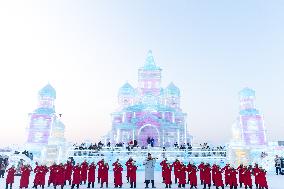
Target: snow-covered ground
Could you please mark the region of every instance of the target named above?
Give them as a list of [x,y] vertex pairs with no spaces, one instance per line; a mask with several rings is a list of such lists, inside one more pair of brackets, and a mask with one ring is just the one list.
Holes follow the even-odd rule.
[[[284,189],[284,175],[279,175],[269,174],[268,177],[269,188],[272,189]],[[144,173],[143,171],[139,171],[138,173],[137,171],[137,188],[140,189],[144,188],[145,187],[144,180]],[[161,183],[161,173],[157,171],[155,173],[155,177],[156,179],[155,184],[157,189],[165,188],[165,185]],[[109,175],[109,182],[110,180],[109,188],[114,188],[113,185],[113,172],[110,172]],[[13,189],[18,189],[19,187],[19,181],[20,177],[15,177],[15,183],[13,187]],[[0,189],[5,189],[5,180],[4,178],[0,178]],[[124,183],[123,187],[121,188],[130,188],[130,187],[129,183]],[[82,185],[81,184],[80,189],[86,189],[87,187],[87,185]],[[95,186],[95,188],[99,188],[101,186],[100,185],[96,183]],[[178,188],[176,184],[172,185],[172,188]],[[53,189],[53,187],[44,187],[47,189]],[[63,188],[68,189],[72,188],[69,186],[68,186]],[[30,181],[31,184],[32,183],[33,179],[33,176],[32,176]],[[199,185],[198,188],[198,189],[202,189],[203,187]],[[186,188],[189,188],[189,185],[186,185]],[[30,183],[30,189],[32,186]],[[214,189],[216,188],[214,187],[210,187]],[[126,180],[124,176],[124,181]],[[125,177],[125,173],[124,171],[124,175]],[[149,185],[150,187],[151,189],[151,185]],[[230,187],[225,187],[228,188]]]

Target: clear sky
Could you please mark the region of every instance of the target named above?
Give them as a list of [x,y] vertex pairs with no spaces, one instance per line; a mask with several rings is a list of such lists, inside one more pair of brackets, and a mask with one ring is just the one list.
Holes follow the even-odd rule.
[[110,113],[117,108],[117,90],[127,81],[137,87],[137,69],[144,63],[148,49],[152,49],[157,65],[163,68],[162,83],[164,87],[172,81],[180,88],[182,94],[181,105],[184,111],[188,113],[188,125],[193,136],[199,141],[226,142],[230,140],[230,129],[238,114],[238,91],[245,87],[255,88],[257,97],[256,105],[264,115],[269,140],[284,140],[283,110],[284,104],[284,62],[284,1],[244,0],[233,1],[223,0],[180,0],[176,1],[158,0],[139,0],[65,1],[12,1],[0,1],[0,127],[0,144],[21,143],[26,140],[25,130],[28,125],[28,114],[36,108],[38,90],[49,82],[54,86],[57,92],[56,111],[63,114],[63,120],[66,125],[66,136],[68,140],[79,141],[85,139],[96,140],[111,128]]

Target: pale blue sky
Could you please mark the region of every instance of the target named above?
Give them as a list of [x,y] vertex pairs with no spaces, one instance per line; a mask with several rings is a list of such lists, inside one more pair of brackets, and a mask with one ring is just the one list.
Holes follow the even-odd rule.
[[[37,91],[49,81],[57,90],[56,110],[63,114],[63,120],[66,125],[66,136],[68,140],[97,139],[111,128],[110,113],[117,108],[117,90],[126,80],[134,86],[137,86],[137,70],[144,62],[148,49],[152,50],[157,64],[163,69],[162,83],[164,87],[172,81],[182,90],[182,109],[188,113],[188,123],[191,132],[199,141],[204,140],[219,142],[227,142],[230,137],[230,129],[238,114],[238,91],[247,86],[255,89],[257,96],[256,105],[264,115],[269,140],[283,140],[284,126],[283,127],[284,67],[283,59],[284,53],[284,1],[245,0],[231,1],[208,0],[198,1],[183,0],[173,1],[160,0],[152,1],[127,0],[123,1],[117,0],[109,1],[0,1],[0,84],[1,88],[0,109],[0,129],[8,134],[1,135],[0,142],[6,144],[14,142],[19,143],[26,140],[24,133],[28,123],[27,114],[37,107]],[[16,130],[17,134],[12,135]]]

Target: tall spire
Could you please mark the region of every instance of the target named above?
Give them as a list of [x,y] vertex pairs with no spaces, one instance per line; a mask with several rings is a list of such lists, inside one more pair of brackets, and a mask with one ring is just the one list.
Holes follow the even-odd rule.
[[161,69],[157,66],[156,66],[154,58],[151,50],[149,50],[147,54],[147,56],[143,69],[148,70],[154,70]]

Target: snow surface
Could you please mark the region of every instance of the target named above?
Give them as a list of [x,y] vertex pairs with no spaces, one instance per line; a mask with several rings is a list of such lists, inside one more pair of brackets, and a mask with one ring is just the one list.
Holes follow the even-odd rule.
[[[284,189],[284,175],[277,175],[269,174],[267,179],[268,179],[269,188],[272,189]],[[144,179],[144,171],[138,171],[137,174],[137,189],[140,189],[145,188]],[[161,172],[157,171],[155,173],[155,184],[157,189],[165,188],[165,185],[161,183]],[[114,188],[113,185],[113,172],[109,172],[109,179],[110,183],[109,184],[109,188]],[[15,178],[15,182],[13,186],[13,189],[18,189],[19,187],[19,182],[20,178],[21,177],[17,176]],[[0,178],[0,189],[5,189],[5,178]],[[124,184],[122,188],[130,188],[130,187],[129,183],[124,183]],[[81,184],[80,189],[87,189],[87,185],[82,185]],[[178,189],[177,185],[173,184],[171,188]],[[95,188],[99,188],[101,186],[97,183],[96,182],[95,187]],[[34,175],[32,175],[29,182],[32,183]],[[124,182],[126,181],[125,176],[126,172],[123,172],[124,179],[123,180]],[[65,186],[64,189],[70,189],[71,187],[69,186]],[[45,189],[53,189],[53,187],[45,187]],[[200,184],[197,189],[201,189],[203,188]],[[190,188],[189,185],[186,185],[186,189]],[[29,189],[33,186],[31,185],[31,183]],[[210,187],[214,189],[216,188],[214,187]],[[230,187],[224,187],[228,189]],[[149,186],[150,186],[151,189],[151,183]],[[255,188],[255,187],[256,186],[252,187]]]

